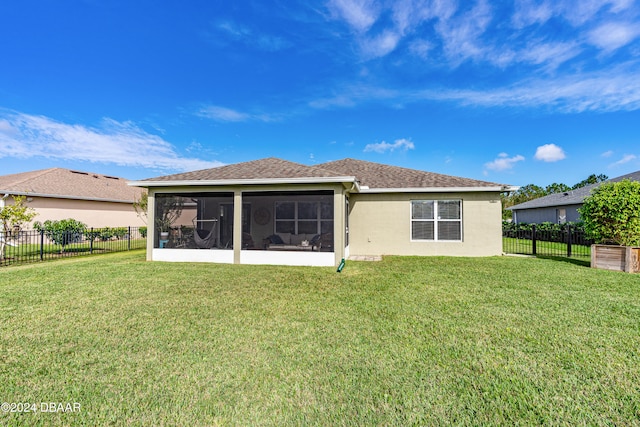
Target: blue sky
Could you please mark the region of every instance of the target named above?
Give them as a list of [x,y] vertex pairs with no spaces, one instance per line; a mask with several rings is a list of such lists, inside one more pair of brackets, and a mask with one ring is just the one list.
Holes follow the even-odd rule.
[[273,156],[310,165],[348,157],[514,185],[562,183],[572,185],[593,173],[614,177],[640,169],[640,4],[634,0],[534,0],[498,1],[394,0],[333,0],[314,2],[270,0],[229,2],[215,1],[24,0],[2,4],[0,17],[0,175],[50,167],[62,167],[138,179]]

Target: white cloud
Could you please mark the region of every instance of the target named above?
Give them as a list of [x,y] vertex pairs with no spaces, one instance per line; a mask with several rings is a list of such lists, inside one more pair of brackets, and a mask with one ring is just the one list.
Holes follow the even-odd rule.
[[564,113],[578,113],[588,111],[628,111],[640,109],[640,84],[634,64],[625,64],[600,72],[570,75],[555,79],[540,79],[523,81],[515,86],[475,91],[469,90],[450,90],[424,91],[417,96],[424,99],[432,99],[456,101],[464,105],[485,106],[500,106],[542,107],[553,108]]
[[251,114],[224,107],[212,105],[208,105],[203,107],[195,113],[198,116],[220,122],[244,122],[253,121],[270,122],[278,120],[275,116],[267,114]]
[[354,29],[361,32],[365,32],[375,23],[378,18],[379,12],[374,0],[330,0],[328,4],[328,8],[334,15],[343,19]]
[[577,56],[581,53],[580,45],[574,41],[549,43],[536,40],[528,44],[527,48],[520,52],[519,57],[514,58],[514,61],[527,62],[537,65],[543,65],[547,64],[548,68],[555,69],[560,65]]
[[219,162],[206,161],[195,158],[186,158],[179,155],[173,145],[159,137],[146,132],[130,122],[120,122],[110,119],[104,119],[100,127],[94,128],[63,123],[46,117],[10,112],[0,112],[3,117],[0,120],[3,124],[0,128],[0,158],[5,157],[23,158],[42,157],[54,159],[108,163],[124,166],[139,167],[172,171],[186,171],[221,166]]
[[362,42],[362,49],[367,57],[383,57],[394,50],[400,40],[400,35],[393,31],[388,30],[376,37],[367,39]]
[[[466,62],[483,69],[483,76],[488,66],[512,72],[505,76],[503,82],[514,82],[512,87],[496,86],[490,95],[496,100],[504,93],[510,105],[529,105],[528,97],[533,96],[532,102],[561,108],[566,112],[609,109],[614,103],[619,105],[611,109],[636,109],[638,83],[631,83],[632,93],[626,93],[626,80],[637,80],[637,63],[633,52],[629,52],[627,64],[611,65],[594,81],[589,74],[563,77],[557,70],[575,70],[604,69],[601,56],[592,54],[594,47],[602,53],[607,53],[627,47],[632,48],[640,36],[640,11],[634,9],[634,0],[515,0],[512,8],[485,0],[466,2],[439,0],[398,0],[391,2],[377,2],[373,0],[328,0],[327,6],[333,19],[346,23],[352,31],[348,34],[364,61],[380,59],[396,51],[395,64],[404,65],[413,62],[400,55],[407,54],[426,60],[424,72],[427,77],[433,65],[438,71],[453,70]],[[521,75],[538,76],[548,73],[548,78],[538,78],[539,82],[514,79]],[[520,88],[527,90],[529,85],[537,85],[533,90],[540,94],[516,93]],[[574,102],[571,92],[578,92],[587,102]],[[630,97],[633,105],[623,106]],[[346,35],[338,34],[342,42]],[[332,27],[332,37],[337,34]],[[596,85],[594,92],[589,86]]]
[[552,5],[547,2],[538,3],[531,0],[516,0],[515,5],[515,12],[512,18],[513,25],[517,28],[521,28],[535,24],[543,24],[551,18],[554,12]]
[[554,144],[546,144],[538,147],[534,156],[536,160],[540,160],[546,162],[554,162],[565,159],[566,156],[562,148]]
[[388,143],[384,141],[379,143],[367,144],[363,151],[366,152],[371,152],[384,153],[389,151],[392,152],[396,150],[401,150],[406,151],[410,149],[414,149],[415,147],[413,142],[404,138],[396,140],[394,143]]
[[608,150],[608,151],[602,153],[601,156],[605,158],[608,158],[612,156],[614,152],[612,150]]
[[508,170],[512,169],[516,163],[526,160],[522,155],[516,155],[510,158],[507,153],[500,153],[496,159],[491,162],[489,162],[484,165],[486,169],[487,169],[499,172]]
[[427,59],[430,51],[434,48],[433,44],[427,40],[419,39],[420,40],[415,40],[411,43],[409,47],[411,52],[415,55],[423,59]]
[[445,53],[454,67],[468,59],[481,59],[485,57],[487,50],[481,40],[481,36],[485,33],[493,17],[491,13],[491,8],[486,1],[480,0],[470,11],[459,16],[446,20],[440,20],[434,27],[441,37]]
[[323,97],[312,100],[308,102],[309,106],[316,109],[326,109],[334,107],[353,107],[359,102],[382,101],[387,101],[397,99],[402,96],[401,92],[386,89],[367,85],[355,85],[351,86],[340,87],[336,91],[336,95],[332,97],[324,97],[326,90],[321,91]]
[[223,107],[210,105],[202,108],[197,112],[198,116],[207,118],[222,122],[241,122],[246,121],[250,119],[250,115],[231,109]]
[[588,36],[590,42],[594,45],[606,51],[613,51],[631,42],[640,35],[640,29],[637,23],[608,22],[601,25],[590,32]]
[[[291,43],[282,37],[264,33],[247,27],[228,20],[224,20],[218,22],[215,26],[215,30],[223,35],[227,39],[244,44],[257,49],[269,52],[275,52],[290,47]],[[220,43],[220,37],[213,37],[216,43]],[[211,34],[207,34],[211,39]]]
[[636,155],[630,154],[625,154],[621,159],[614,163],[610,165],[612,167],[619,166],[630,162],[636,159],[637,157]]

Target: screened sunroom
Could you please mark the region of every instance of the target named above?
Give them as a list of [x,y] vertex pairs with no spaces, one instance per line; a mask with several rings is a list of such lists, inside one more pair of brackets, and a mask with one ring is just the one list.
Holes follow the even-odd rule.
[[[337,258],[345,256],[344,249],[347,245],[346,209],[343,185],[331,189],[306,189],[287,190],[279,189],[255,191],[204,191],[194,192],[184,191],[174,192],[169,189],[150,189],[149,209],[153,203],[154,228],[151,252],[152,260],[171,261],[197,261],[227,263],[304,265],[334,266]],[[340,230],[340,249],[336,252],[336,230]]]

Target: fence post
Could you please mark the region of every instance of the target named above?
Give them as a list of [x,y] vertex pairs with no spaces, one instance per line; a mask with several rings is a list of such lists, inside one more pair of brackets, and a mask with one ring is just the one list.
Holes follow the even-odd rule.
[[93,249],[94,235],[94,231],[92,226],[90,229],[89,240],[90,238],[90,254],[93,254]]
[[43,247],[44,245],[44,230],[40,230],[40,259],[42,262],[44,253]]
[[567,257],[571,257],[572,255],[572,232],[571,225],[567,223]]
[[534,223],[532,226],[532,255],[537,255],[537,243],[536,226]]
[[128,247],[127,245],[129,252],[131,249],[131,226],[128,226],[128,235],[127,233]]

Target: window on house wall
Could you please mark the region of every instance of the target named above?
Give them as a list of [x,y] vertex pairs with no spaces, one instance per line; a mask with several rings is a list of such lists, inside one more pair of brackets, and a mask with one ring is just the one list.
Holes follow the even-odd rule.
[[415,200],[411,202],[411,240],[422,241],[462,241],[462,200]]
[[333,232],[333,204],[326,202],[300,201],[284,201],[275,203],[275,232],[280,233],[303,234],[317,234]]

